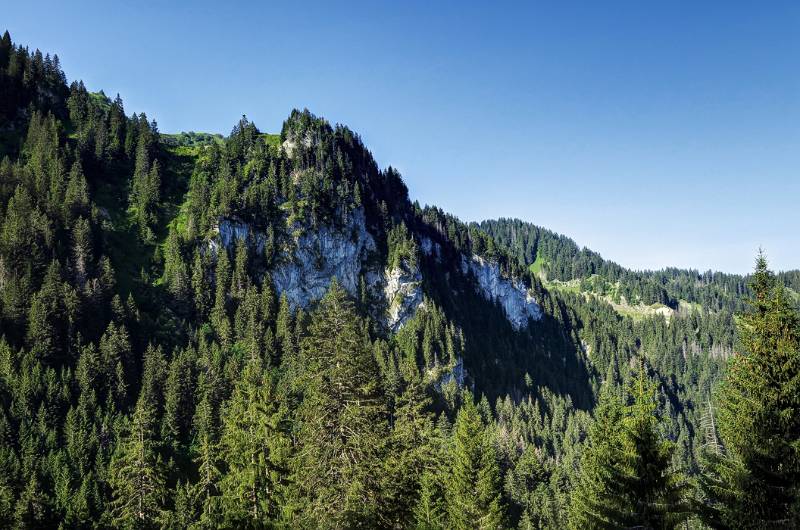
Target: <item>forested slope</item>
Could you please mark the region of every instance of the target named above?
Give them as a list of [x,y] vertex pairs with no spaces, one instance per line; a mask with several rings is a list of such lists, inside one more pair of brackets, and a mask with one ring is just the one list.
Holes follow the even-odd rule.
[[[656,273],[631,273],[550,232],[514,220],[468,225],[437,208],[413,203],[398,171],[379,168],[357,134],[305,111],[292,111],[279,134],[265,134],[243,116],[227,137],[200,133],[162,134],[150,116],[127,113],[121,100],[67,81],[56,58],[13,44],[7,32],[0,45],[0,526],[23,528],[269,528],[550,528],[603,526],[587,517],[603,490],[603,477],[624,476],[617,503],[603,516],[606,526],[645,521],[651,528],[727,518],[726,500],[689,485],[702,477],[724,477],[726,467],[712,475],[704,448],[717,437],[713,391],[739,347],[734,313],[745,309],[745,295],[776,289],[768,272],[752,292],[743,277],[672,270]],[[630,317],[613,304],[622,300],[670,306],[674,313]],[[647,506],[632,505],[630,491],[646,492]],[[798,274],[790,272],[778,283],[795,286]]]
[[[572,240],[565,236],[518,219],[499,219],[483,222],[477,225],[510,251],[516,259],[533,269],[536,274],[557,281],[583,280],[581,286],[583,290],[612,291],[617,300],[623,298],[630,302],[640,302],[644,304],[662,304],[678,310],[681,301],[699,305],[711,310],[741,311],[749,293],[748,285],[751,277],[727,273],[669,268],[657,271],[632,271],[602,257],[588,248],[581,248]],[[795,292],[800,292],[800,269],[778,273],[778,277],[786,287]]]

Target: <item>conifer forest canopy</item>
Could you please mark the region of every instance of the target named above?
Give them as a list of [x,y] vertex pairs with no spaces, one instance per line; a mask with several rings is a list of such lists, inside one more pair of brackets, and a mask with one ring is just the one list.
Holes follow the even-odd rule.
[[0,528],[297,528],[434,529],[799,528],[800,517],[800,270],[773,273],[761,253],[750,276],[671,268],[655,271],[631,271],[547,229],[513,218],[467,224],[440,209],[413,202],[398,171],[379,167],[357,133],[304,110],[291,110],[279,133],[267,133],[243,116],[228,135],[160,132],[154,117],[124,109],[123,100],[66,79],[57,57],[12,41],[7,31],[0,40]]

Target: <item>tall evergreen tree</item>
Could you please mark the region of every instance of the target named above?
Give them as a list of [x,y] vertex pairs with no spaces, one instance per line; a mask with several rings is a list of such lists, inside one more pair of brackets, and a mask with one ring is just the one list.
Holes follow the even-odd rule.
[[759,254],[751,283],[752,295],[749,311],[742,316],[739,328],[742,352],[731,359],[728,371],[719,393],[719,429],[724,450],[721,455],[712,456],[704,486],[706,496],[713,506],[706,518],[709,523],[732,528],[797,528],[800,524],[800,408],[800,315],[784,289],[769,269],[764,254]]
[[446,480],[446,494],[449,528],[461,529],[498,529],[503,527],[504,515],[500,489],[500,472],[495,449],[490,433],[484,426],[477,408],[469,396],[459,411],[455,422],[449,475]]
[[303,400],[297,415],[300,424],[298,455],[294,462],[295,480],[305,503],[302,515],[305,524],[325,528],[350,527],[372,528],[376,523],[379,507],[381,462],[388,432],[387,414],[376,359],[353,304],[342,287],[334,280],[312,316],[308,335],[302,345],[303,385]]
[[[399,398],[395,406],[394,425],[389,441],[390,445],[385,460],[385,482],[382,488],[382,503],[384,507],[381,514],[385,525],[391,527],[407,527],[414,518],[414,511],[419,499],[423,475],[437,471],[444,454],[443,441],[436,431],[432,415],[429,411],[431,400],[425,395],[422,385],[416,381],[409,384]],[[432,485],[427,483],[424,502],[429,505],[419,507],[426,512],[426,519],[435,518],[433,514],[427,513],[433,510]]]
[[592,429],[582,458],[578,486],[572,494],[570,510],[570,526],[575,529],[590,528],[626,528],[659,529],[674,528],[689,516],[685,500],[685,485],[682,476],[671,469],[673,444],[661,438],[655,413],[654,386],[647,378],[643,360],[630,392],[633,403],[626,406],[610,384],[605,385]]
[[163,464],[159,454],[156,427],[156,408],[146,394],[137,403],[126,434],[123,439],[110,465],[112,471],[110,482],[113,491],[112,518],[111,525],[127,529],[141,529],[158,528],[163,518],[166,492]]
[[233,396],[224,413],[221,455],[228,468],[220,483],[222,507],[231,526],[241,528],[266,528],[278,521],[285,492],[288,471],[286,466],[289,455],[289,441],[284,409],[277,400],[273,381],[269,373],[265,371],[260,357],[251,355],[234,390]]

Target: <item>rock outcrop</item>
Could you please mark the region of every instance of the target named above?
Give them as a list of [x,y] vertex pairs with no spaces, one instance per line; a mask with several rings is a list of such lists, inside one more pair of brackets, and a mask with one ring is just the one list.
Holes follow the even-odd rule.
[[437,391],[441,392],[444,386],[448,385],[453,380],[458,388],[462,388],[466,386],[468,374],[461,357],[456,357],[454,363],[448,366],[439,366],[433,369],[428,370],[428,376],[432,378],[434,383],[434,387]]
[[463,274],[470,272],[475,276],[479,292],[488,300],[497,302],[502,306],[509,321],[515,329],[520,330],[527,325],[529,319],[537,320],[541,319],[542,313],[540,307],[530,292],[521,281],[516,281],[502,276],[498,263],[486,260],[480,256],[474,255],[470,258],[463,256],[461,265]]
[[406,262],[400,267],[385,271],[385,280],[384,295],[387,305],[386,325],[392,331],[398,331],[408,319],[412,317],[423,304],[422,277],[418,267],[410,268]]
[[439,260],[441,256],[441,246],[427,237],[422,237],[420,243],[420,248],[423,254],[427,256],[432,256]]
[[[341,286],[354,296],[359,294],[360,275],[364,274],[368,287],[375,288],[381,281],[379,274],[366,270],[365,264],[376,247],[374,239],[367,230],[363,210],[356,210],[345,225],[340,227],[322,226],[312,230],[302,230],[300,236],[295,238],[288,247],[277,259],[277,264],[270,271],[274,286],[279,296],[284,293],[292,306],[306,308],[325,294],[333,278],[337,279]],[[245,223],[230,219],[221,219],[216,230],[217,236],[209,242],[213,250],[220,243],[230,250],[240,238],[246,240],[255,252],[262,252],[268,238],[265,233],[254,230]]]
[[[382,291],[386,304],[385,324],[392,331],[397,331],[423,304],[422,277],[418,268],[404,263],[399,267],[384,271],[383,275],[367,266],[370,256],[376,249],[375,240],[367,229],[363,210],[359,209],[351,214],[347,223],[342,226],[323,225],[312,230],[298,230],[299,235],[290,242],[277,258],[277,263],[270,272],[275,289],[279,295],[284,293],[292,306],[306,308],[324,295],[334,277],[352,296],[358,296],[360,280],[363,274],[368,289],[376,294]],[[476,256],[469,258],[462,256],[461,270],[466,274],[470,272],[476,277],[478,290],[486,299],[500,304],[514,328],[519,330],[526,326],[529,318],[536,320],[542,317],[540,307],[522,283],[502,276],[498,264]],[[266,234],[235,218],[222,218],[208,244],[215,253],[221,245],[231,251],[239,240],[245,240],[253,252],[262,253],[268,241]],[[438,245],[425,239],[422,243],[423,254],[436,256],[439,252]]]
[[222,218],[214,229],[215,235],[210,242],[210,246],[215,253],[219,244],[230,250],[234,248],[239,240],[245,240],[248,244],[251,250],[259,254],[263,252],[267,239],[265,234],[259,231],[253,229],[247,224],[237,219],[227,218]]

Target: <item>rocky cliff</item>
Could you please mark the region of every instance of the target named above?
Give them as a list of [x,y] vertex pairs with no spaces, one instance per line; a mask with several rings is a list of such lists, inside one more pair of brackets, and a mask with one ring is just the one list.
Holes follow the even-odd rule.
[[410,267],[406,262],[403,265],[385,272],[385,281],[384,294],[387,304],[387,312],[386,323],[388,328],[393,331],[397,331],[423,304],[422,276],[417,267]]
[[[355,210],[344,225],[338,227],[326,225],[311,229],[298,230],[301,235],[294,238],[277,259],[277,265],[270,271],[275,288],[279,295],[285,294],[293,307],[308,308],[310,304],[323,296],[334,277],[353,297],[358,295],[361,275],[363,274],[369,289],[376,289],[382,280],[378,273],[365,266],[376,247],[374,239],[367,230],[363,210]],[[230,250],[238,240],[245,240],[255,252],[262,252],[267,239],[266,235],[245,223],[230,219],[221,219],[209,244],[215,250],[220,243]]]
[[529,319],[537,320],[541,319],[542,312],[540,307],[530,292],[521,281],[509,279],[502,276],[498,263],[487,260],[474,254],[470,259],[462,255],[461,269],[464,274],[472,273],[476,280],[478,289],[485,299],[498,303],[504,310],[508,319],[516,330],[520,330],[527,326]]

